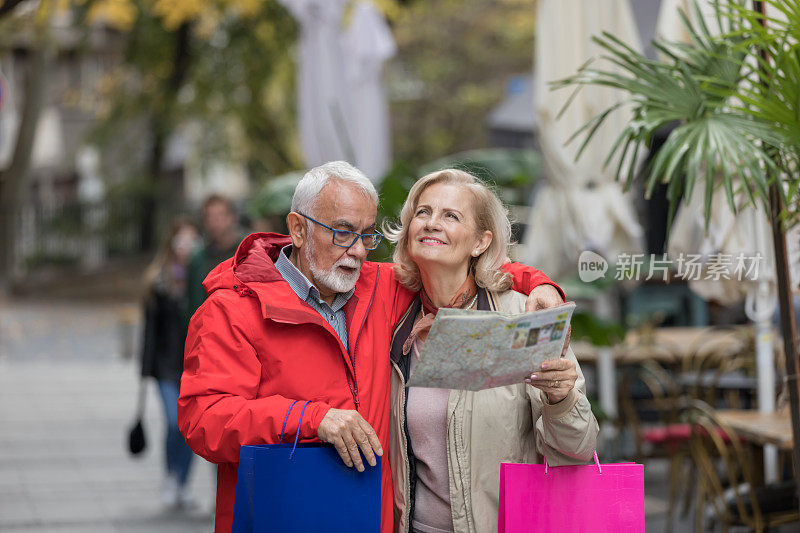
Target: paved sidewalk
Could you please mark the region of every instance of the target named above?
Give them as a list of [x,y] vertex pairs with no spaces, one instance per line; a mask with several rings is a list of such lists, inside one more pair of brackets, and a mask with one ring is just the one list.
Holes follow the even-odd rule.
[[0,531],[8,533],[124,533],[131,532],[173,533],[210,532],[213,528],[213,466],[196,457],[190,482],[200,504],[191,510],[166,510],[159,501],[163,460],[161,404],[153,383],[149,388],[146,425],[148,448],[136,460],[127,453],[127,430],[133,418],[138,382],[138,365],[132,360],[122,360],[119,321],[131,309],[117,305],[11,302],[0,306]]

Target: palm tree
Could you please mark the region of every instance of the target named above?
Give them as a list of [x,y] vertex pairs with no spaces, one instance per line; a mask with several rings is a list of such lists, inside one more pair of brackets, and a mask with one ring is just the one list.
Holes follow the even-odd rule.
[[621,73],[586,63],[575,75],[555,83],[554,88],[594,86],[616,87],[624,96],[623,101],[594,117],[572,137],[585,136],[577,157],[593,138],[600,124],[618,107],[629,106],[634,117],[615,142],[605,163],[618,159],[617,176],[628,188],[637,174],[637,153],[647,148],[656,130],[677,124],[645,170],[647,196],[659,182],[667,185],[671,222],[682,194],[687,202],[698,183],[704,186],[706,227],[710,218],[713,192],[722,186],[732,212],[737,212],[736,200],[742,196],[748,204],[763,204],[770,215],[776,263],[776,272],[793,429],[795,473],[800,466],[800,396],[798,339],[792,305],[784,229],[797,218],[800,159],[800,3],[796,0],[753,1],[749,6],[742,0],[710,0],[716,9],[716,31],[707,26],[696,2],[693,6],[695,23],[684,13],[680,14],[691,38],[688,44],[655,40],[654,45],[665,60],[650,60],[607,32],[593,39],[605,53],[604,57],[622,69]]

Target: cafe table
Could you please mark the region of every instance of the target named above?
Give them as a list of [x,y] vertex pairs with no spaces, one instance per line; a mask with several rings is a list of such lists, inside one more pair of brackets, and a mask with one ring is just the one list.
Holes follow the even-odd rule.
[[[751,409],[730,409],[717,411],[717,416],[720,421],[735,431],[738,436],[757,448],[766,457],[768,447],[778,451],[790,451],[793,446],[793,435],[789,409],[786,407],[774,412],[762,412]],[[760,460],[756,462],[756,475],[759,481],[774,482],[778,480],[780,475],[777,463],[777,454],[774,450],[769,461]]]
[[761,446],[771,444],[783,451],[792,449],[793,439],[791,422],[789,410],[785,408],[771,413],[765,413],[750,409],[735,409],[717,410],[717,416],[720,421],[731,428],[742,438],[754,444]]
[[675,327],[653,328],[629,331],[623,342],[608,349],[601,348],[582,341],[574,341],[571,345],[578,361],[582,364],[594,365],[597,369],[597,387],[601,405],[605,412],[613,418],[618,412],[616,388],[616,364],[635,364],[647,361],[655,361],[667,367],[680,367],[696,354],[708,350],[720,352],[738,350],[742,345],[743,334],[749,326],[733,326],[729,328],[697,327]]
[[[673,327],[655,328],[648,330],[630,330],[623,342],[612,347],[613,359],[619,363],[637,363],[651,360],[668,365],[682,362],[699,351],[713,347],[714,350],[733,350],[742,345],[742,333],[750,326],[733,326],[729,328],[695,327]],[[599,348],[583,341],[576,341],[571,344],[579,362],[596,363],[599,356]]]

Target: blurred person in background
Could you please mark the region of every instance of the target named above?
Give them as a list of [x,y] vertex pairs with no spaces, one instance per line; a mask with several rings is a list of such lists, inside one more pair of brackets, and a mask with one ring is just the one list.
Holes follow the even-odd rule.
[[512,229],[504,206],[496,195],[478,179],[462,170],[446,169],[426,175],[413,186],[401,211],[399,227],[385,229],[389,240],[396,243],[394,273],[398,283],[417,293],[394,332],[390,353],[393,369],[391,376],[391,427],[389,452],[394,488],[396,533],[497,532],[500,462],[541,463],[542,454],[549,465],[586,464],[593,456],[599,427],[586,397],[583,374],[571,349],[566,349],[561,358],[542,363],[542,369],[518,384],[477,391],[455,390],[406,386],[439,308],[457,308],[518,314],[525,312],[526,297],[512,290],[512,275],[500,269],[507,261]]
[[206,198],[202,205],[202,218],[205,241],[204,246],[198,248],[191,256],[188,267],[186,288],[187,292],[188,307],[187,321],[206,299],[206,292],[201,284],[210,271],[220,263],[233,256],[243,236],[238,226],[238,216],[234,203],[230,199],[218,194],[212,194]]
[[188,327],[186,317],[187,308],[186,289],[187,266],[190,255],[200,243],[199,229],[188,217],[178,217],[173,222],[155,258],[146,271],[144,278],[145,292],[145,314],[144,337],[142,352],[142,376],[156,378],[164,410],[166,423],[165,456],[166,477],[162,493],[162,501],[167,507],[186,506],[193,504],[193,498],[187,490],[187,481],[194,454],[186,443],[178,428],[177,407],[180,380],[183,369],[184,344]]

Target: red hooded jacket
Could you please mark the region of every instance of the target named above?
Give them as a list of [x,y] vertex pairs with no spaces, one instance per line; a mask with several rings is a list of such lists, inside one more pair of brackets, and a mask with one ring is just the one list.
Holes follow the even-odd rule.
[[[240,245],[234,257],[218,265],[203,282],[209,297],[192,317],[186,342],[184,368],[178,405],[179,426],[190,447],[199,455],[218,465],[215,533],[231,532],[240,445],[277,443],[286,412],[293,400],[310,400],[299,429],[301,442],[317,441],[317,428],[329,408],[356,409],[376,432],[384,448],[388,451],[390,378],[389,347],[394,327],[415,295],[395,282],[391,264],[365,262],[351,298],[344,307],[348,328],[349,350],[345,348],[332,327],[310,306],[299,298],[273,265],[281,248],[292,242],[287,236],[261,233],[248,236]],[[382,533],[391,533],[393,526],[391,470],[385,453],[382,459]],[[539,271],[516,263],[503,267],[515,275],[514,289],[525,293],[550,280]],[[286,435],[296,434],[301,409],[293,409],[286,425]]]

